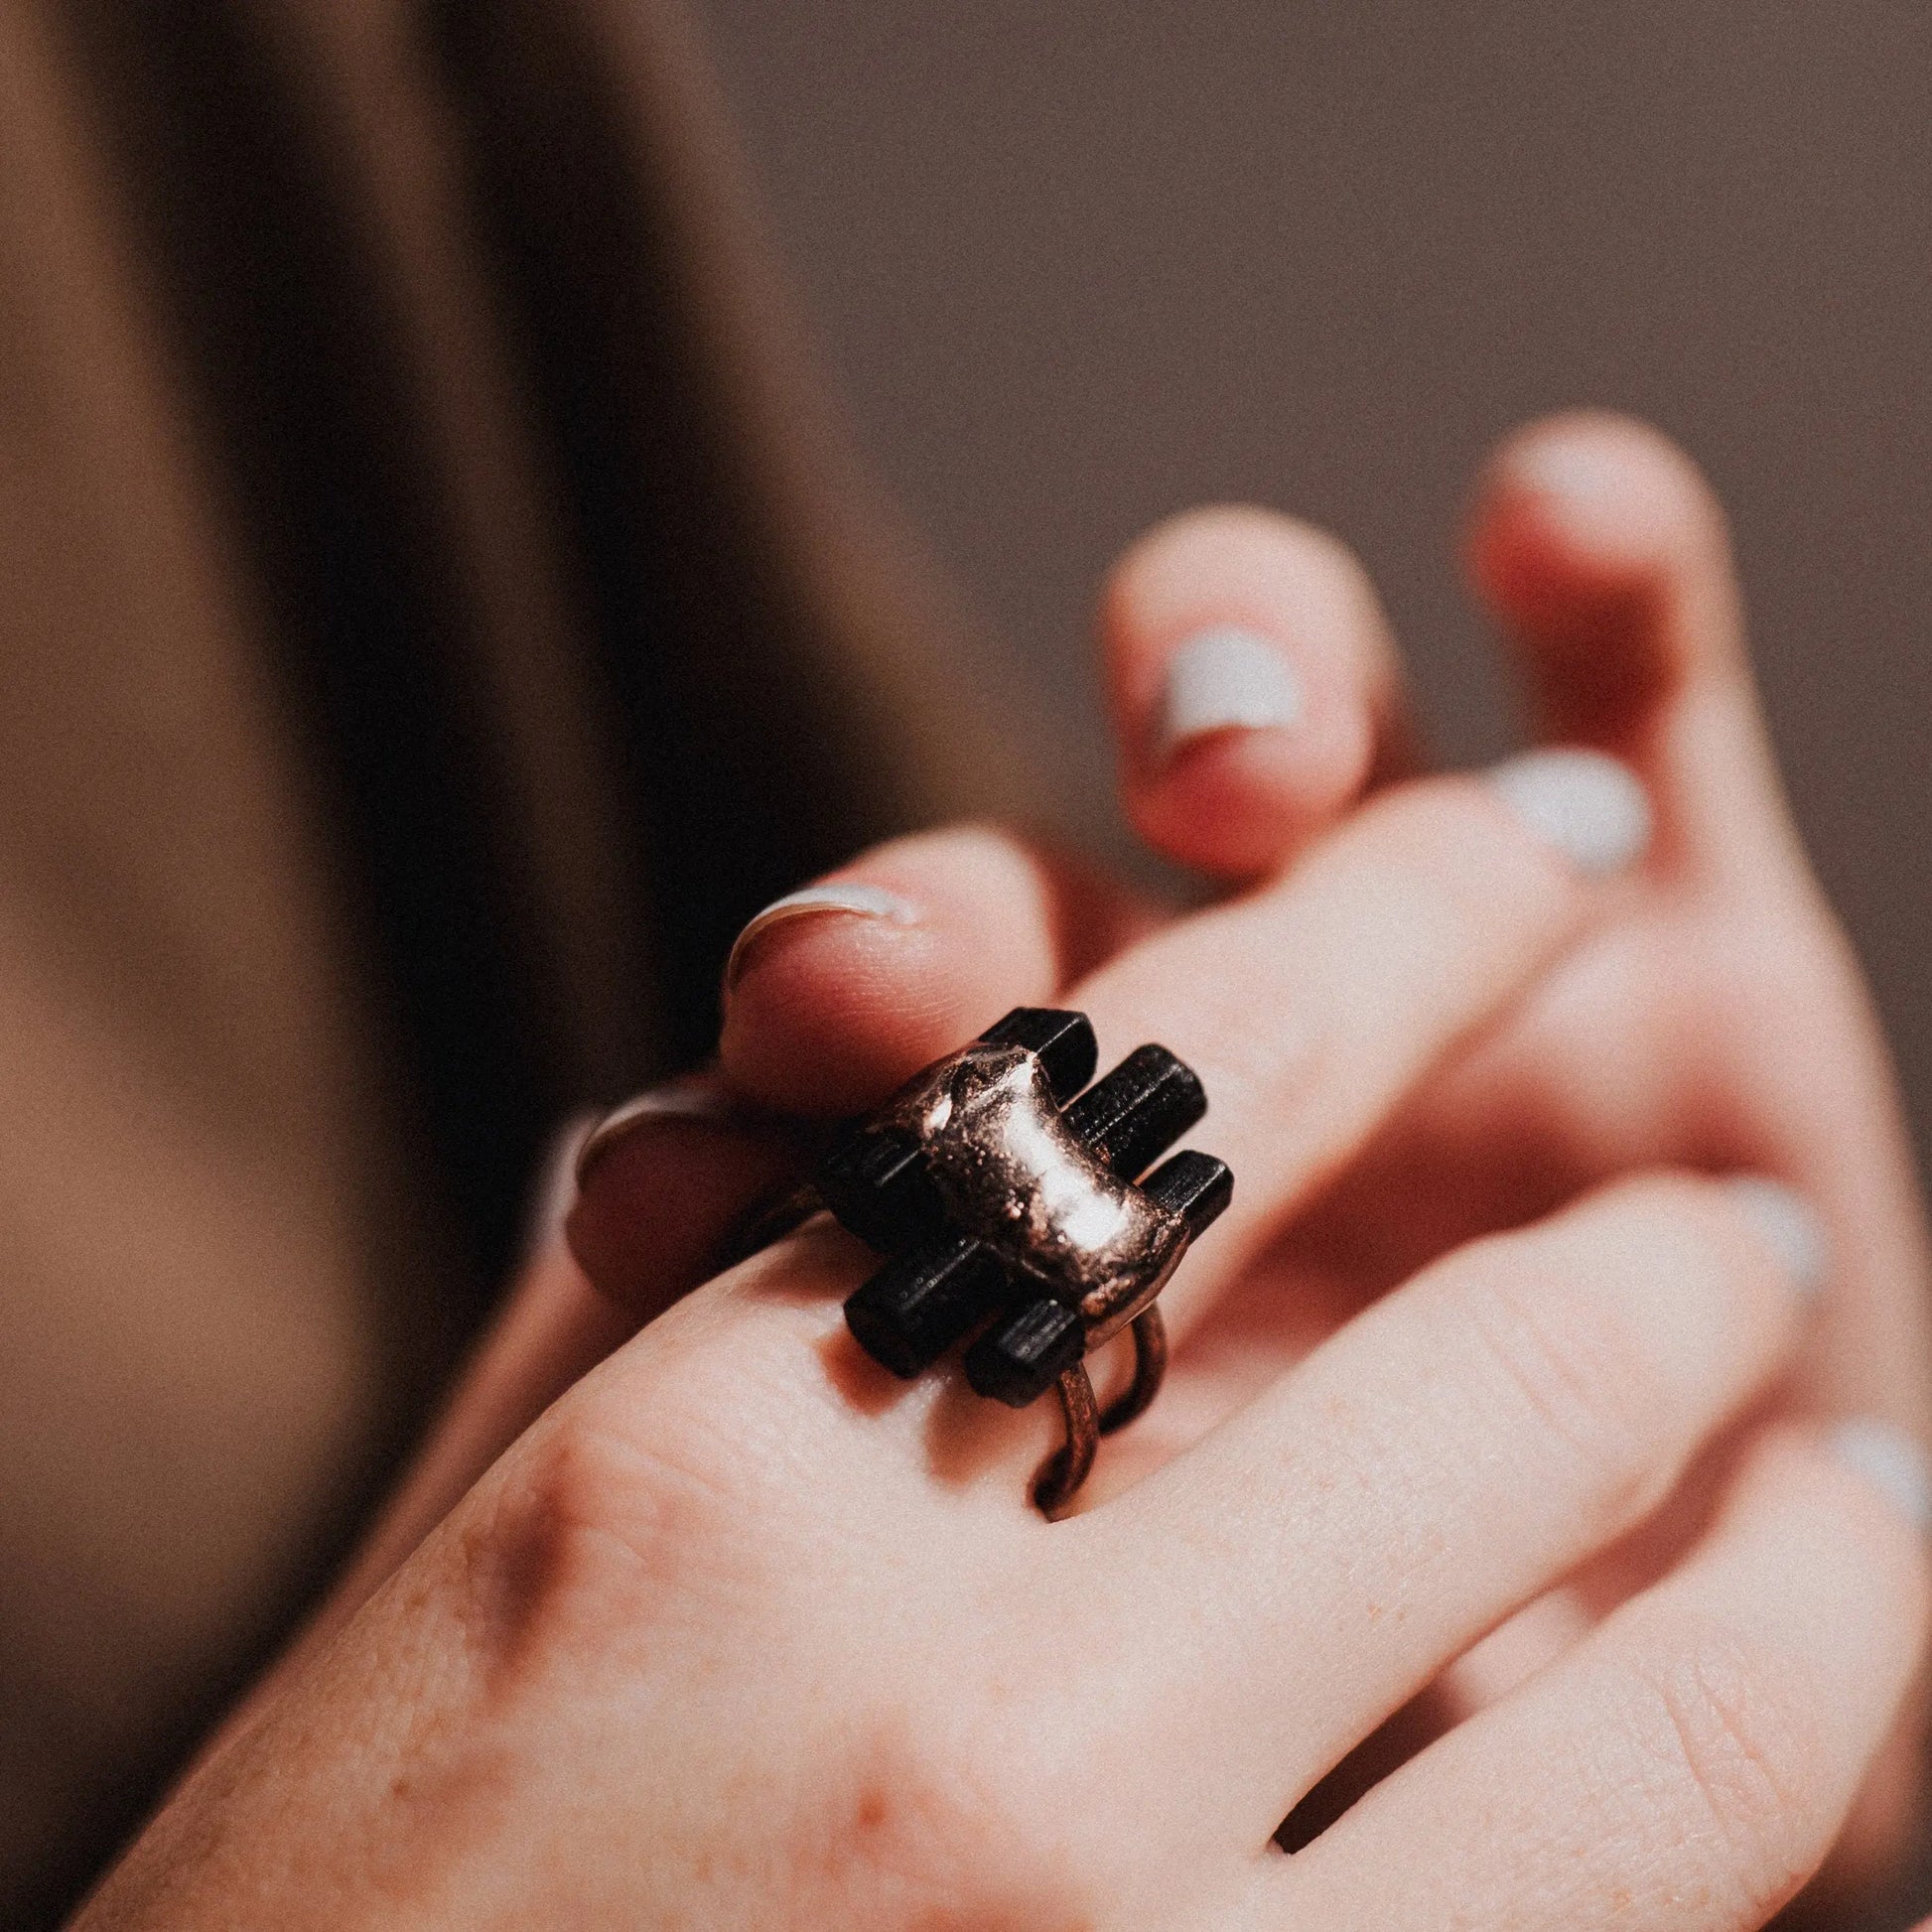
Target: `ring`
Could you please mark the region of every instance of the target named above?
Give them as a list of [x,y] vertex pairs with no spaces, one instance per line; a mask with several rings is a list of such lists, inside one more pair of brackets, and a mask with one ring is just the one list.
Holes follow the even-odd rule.
[[[840,1138],[818,1166],[811,1195],[886,1260],[843,1305],[849,1330],[870,1355],[901,1379],[919,1376],[970,1334],[963,1370],[975,1393],[1023,1409],[1056,1388],[1067,1438],[1035,1479],[1034,1503],[1050,1515],[1076,1492],[1091,1469],[1099,1439],[1141,1416],[1160,1389],[1168,1348],[1157,1300],[1189,1245],[1229,1204],[1233,1176],[1224,1162],[1184,1151],[1147,1172],[1207,1110],[1199,1078],[1165,1046],[1143,1045],[1097,1082],[1094,1030],[1082,1013],[1022,1007],[961,1050],[932,1063]],[[1102,1415],[1083,1358],[1129,1326],[1136,1345],[1130,1388]]]

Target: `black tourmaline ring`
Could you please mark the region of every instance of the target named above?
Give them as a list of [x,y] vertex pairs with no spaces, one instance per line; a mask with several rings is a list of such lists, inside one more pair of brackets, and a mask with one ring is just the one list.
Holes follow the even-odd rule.
[[[920,1375],[969,1335],[964,1374],[976,1393],[1022,1409],[1055,1388],[1064,1412],[1067,1439],[1036,1477],[1033,1498],[1043,1512],[1057,1511],[1088,1476],[1099,1436],[1125,1426],[1149,1407],[1166,1369],[1167,1341],[1156,1300],[1189,1244],[1229,1203],[1233,1174],[1220,1160],[1184,1151],[1146,1171],[1205,1115],[1205,1095],[1195,1074],[1164,1046],[1145,1044],[1091,1086],[1098,1052],[1091,1025],[1081,1013],[1021,1008],[967,1046],[927,1067],[837,1141],[816,1172],[815,1192],[842,1224],[887,1259],[844,1304],[851,1334],[882,1365],[905,1379]],[[1083,1358],[1131,1324],[1135,1343],[1134,1382],[1102,1416]]]

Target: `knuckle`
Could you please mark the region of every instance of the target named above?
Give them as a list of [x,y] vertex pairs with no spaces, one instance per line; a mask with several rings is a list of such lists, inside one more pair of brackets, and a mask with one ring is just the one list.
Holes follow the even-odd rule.
[[1092,1787],[1092,1760],[1075,1741],[1083,1736],[1079,1712],[1064,1708],[1056,1714],[1052,1695],[1040,1695],[1036,1686],[1024,1715],[1010,1699],[982,1698],[980,1715],[964,1726],[956,1762],[947,1763],[948,1788],[965,1793],[965,1811],[978,1844],[1004,1848],[1005,1869],[1024,1878],[1025,1892],[1070,1902],[1090,1876],[1109,1870],[1124,1883],[1132,1863],[1119,1845],[1104,1838],[1098,1819],[1085,1807],[1068,1807],[1068,1794]]
[[810,1482],[803,1444],[834,1410],[813,1394],[799,1357],[810,1345],[788,1321],[776,1316],[680,1339],[653,1363],[646,1387],[621,1379],[572,1390],[505,1457],[463,1513],[461,1543],[478,1620],[495,1648],[509,1651],[560,1630],[634,1630],[642,1621],[702,1615],[760,1596],[773,1602],[790,1600],[825,1569],[845,1527],[838,1487]]
[[[1684,1325],[1679,1339],[1694,1336],[1695,1360],[1717,1335],[1735,1336],[1739,1288],[1757,1277],[1760,1240],[1743,1238],[1737,1201],[1718,1179],[1691,1172],[1663,1170],[1611,1182],[1582,1209],[1567,1233],[1584,1251],[1576,1254],[1578,1267],[1613,1268],[1620,1279],[1670,1283],[1672,1309],[1700,1316]],[[1670,1332],[1680,1334],[1680,1323],[1672,1321]]]
[[1621,1518],[1641,1506],[1660,1477],[1650,1447],[1671,1435],[1664,1427],[1667,1397],[1663,1379],[1642,1334],[1613,1296],[1565,1294],[1548,1270],[1516,1258],[1490,1271],[1466,1296],[1464,1329],[1479,1352],[1479,1373],[1517,1422],[1528,1422],[1545,1459],[1567,1460],[1582,1480],[1590,1503],[1606,1518]]
[[491,1672],[511,1680],[564,1649],[628,1655],[643,1631],[783,1587],[784,1539],[770,1532],[779,1514],[774,1459],[741,1439],[713,1374],[697,1359],[688,1374],[654,1390],[649,1417],[640,1420],[588,1390],[566,1400],[504,1459],[466,1513],[459,1534],[470,1625]]
[[1705,1859],[1704,1882],[1733,1890],[1753,1911],[1779,1902],[1810,1869],[1811,1768],[1826,1758],[1821,1720],[1793,1673],[1778,1669],[1730,1634],[1707,1633],[1657,1669],[1633,1672],[1630,1730],[1644,1766],[1645,1818],[1659,1840]]
[[1068,1842],[1063,1792],[1041,1787],[1046,1762],[1006,1726],[950,1725],[934,1712],[915,1723],[900,1712],[877,1726],[840,1785],[825,1835],[831,1890],[849,1911],[855,1902],[894,1900],[893,1922],[964,1924],[994,1928],[1092,1926],[1098,1922],[1090,1875],[1106,1865]]
[[514,1666],[554,1639],[608,1636],[657,1612],[717,1548],[728,1500],[716,1486],[653,1455],[647,1449],[590,1420],[566,1415],[526,1444],[508,1464],[462,1539],[474,1624],[491,1658]]

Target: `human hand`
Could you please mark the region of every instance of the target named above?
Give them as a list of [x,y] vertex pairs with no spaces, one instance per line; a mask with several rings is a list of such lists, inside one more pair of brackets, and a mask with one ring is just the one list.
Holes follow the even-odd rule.
[[[1926,1239],[1882,1043],[1853,961],[1808,872],[1781,799],[1751,685],[1720,512],[1690,465],[1652,433],[1613,419],[1569,416],[1514,438],[1489,469],[1472,519],[1470,550],[1478,588],[1522,651],[1545,738],[1610,750],[1643,775],[1658,831],[1640,874],[1514,1014],[1422,1081],[1365,1148],[1342,1138],[1306,1166],[1295,1197],[1242,1208],[1220,1239],[1253,1257],[1241,1291],[1197,1314],[1176,1295],[1175,1326],[1195,1324],[1162,1408],[1102,1465],[1103,1483],[1159,1463],[1376,1293],[1458,1240],[1529,1219],[1610,1174],[1665,1163],[1778,1174],[1818,1205],[1828,1233],[1831,1278],[1801,1362],[1765,1406],[1788,1417],[1874,1412],[1923,1439],[1927,1428]],[[1267,877],[1344,807],[1356,787],[1408,762],[1388,636],[1360,570],[1326,538],[1257,512],[1203,512],[1155,533],[1115,573],[1102,623],[1131,816],[1150,842],[1176,859],[1234,878]],[[927,839],[869,856],[834,882],[884,889],[912,910],[902,918],[793,920],[759,931],[740,964],[725,1039],[726,1065],[742,1089],[805,1112],[857,1106],[1017,999],[1059,999],[1066,978],[1152,914],[987,844]],[[1291,728],[1222,730],[1164,745],[1163,718],[1202,715],[1194,641],[1230,627],[1279,654],[1299,688],[1301,715]],[[1558,1640],[1674,1559],[1725,1463],[1715,1456],[1673,1511],[1567,1591],[1569,1614],[1541,1620]],[[1873,1784],[1846,1848],[1845,1877],[1872,1870],[1901,1841],[1913,1806],[1917,1738],[1907,1726]],[[650,1153],[638,1150],[584,1250],[618,1292],[646,1275]],[[1261,1018],[1304,1053],[1311,1090],[1324,1063],[1288,961]],[[1266,675],[1233,694],[1265,720],[1271,692]],[[1300,1094],[1284,1108],[1283,1133],[1299,1132]],[[1239,1071],[1207,1061],[1216,1091]],[[1481,1672],[1450,1688],[1480,1694]]]
[[[1446,1256],[1280,1377],[1247,1360],[1248,1400],[1216,1419],[1235,1372],[1194,1378],[1194,1426],[1138,1484],[1115,1456],[1111,1500],[1049,1527],[1024,1501],[1045,1423],[977,1404],[944,1379],[896,1385],[850,1345],[835,1306],[863,1265],[841,1235],[816,1230],[691,1294],[556,1403],[344,1629],[284,1681],[174,1801],[90,1909],[92,1925],[609,1922],[1437,1926],[1452,1914],[1517,1926],[1755,1925],[1824,1852],[1912,1665],[1925,1616],[1916,1468],[1896,1438],[1867,1431],[1829,1449],[1787,1433],[1756,1444],[1693,1551],[1546,1669],[1422,1753],[1293,1862],[1266,1850],[1277,1820],[1357,1741],[1494,1624],[1645,1517],[1699,1449],[1765,1390],[1798,1333],[1803,1276],[1764,1190],[1652,1174]],[[1598,768],[1550,781],[1434,779],[1393,787],[1326,835],[1304,863],[1238,901],[1165,925],[1114,953],[1070,993],[1110,1042],[1164,1036],[1204,1071],[1240,1200],[1169,1292],[1194,1332],[1249,1292],[1276,1227],[1399,1114],[1448,1052],[1501,1015],[1606,905],[1576,860],[1604,857],[1553,804],[1627,810],[1628,784]],[[989,906],[981,960],[998,966],[1002,909]]]

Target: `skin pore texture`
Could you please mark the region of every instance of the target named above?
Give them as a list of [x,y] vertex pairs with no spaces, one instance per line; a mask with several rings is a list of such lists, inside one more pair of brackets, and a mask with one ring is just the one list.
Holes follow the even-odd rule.
[[[1261,510],[1203,510],[1154,532],[1115,571],[1100,620],[1130,818],[1156,850],[1226,881],[1225,897],[1176,916],[1004,831],[957,827],[881,848],[750,929],[733,959],[719,1063],[603,1136],[567,1219],[539,1248],[416,1473],[316,1624],[232,1721],[81,1916],[85,1927],[642,1925],[1089,1928],[1753,1928],[1806,1887],[1821,1912],[1895,1857],[1914,1808],[1917,1673],[1926,1620],[1926,1237],[1878,1032],[1784,812],[1752,690],[1719,512],[1686,460],[1635,424],[1570,416],[1525,431],[1495,458],[1471,513],[1472,575],[1521,656],[1547,754],[1482,776],[1428,774],[1405,729],[1395,650],[1362,572],[1333,540]],[[949,1373],[898,1384],[852,1345],[838,1309],[868,1260],[825,1222],[719,1276],[711,1257],[736,1214],[802,1158],[784,1117],[850,1113],[1023,1002],[1085,1010],[1107,1056],[1157,1037],[1200,1072],[1237,1195],[1163,1296],[1175,1355],[1161,1403],[1105,1451],[1075,1514],[1049,1525],[1025,1500],[1055,1419],[978,1402]]]

